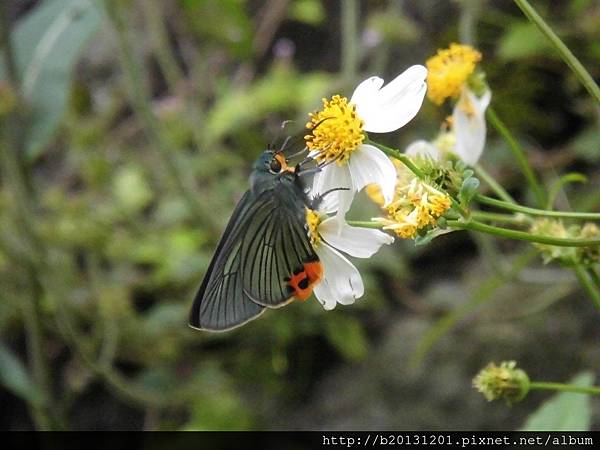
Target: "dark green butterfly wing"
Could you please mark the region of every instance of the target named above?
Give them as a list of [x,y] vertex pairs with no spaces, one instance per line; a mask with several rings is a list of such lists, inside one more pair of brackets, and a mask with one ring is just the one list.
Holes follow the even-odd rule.
[[239,202],[221,239],[202,284],[194,300],[190,316],[190,325],[195,328],[210,330],[226,330],[242,324],[258,316],[266,306],[276,307],[286,303],[294,292],[285,282],[298,267],[302,267],[303,262],[317,258],[310,244],[303,222],[304,210],[302,199],[292,190],[281,184],[281,189],[266,190],[258,195],[247,192]]
[[254,302],[271,308],[281,306],[290,300],[294,291],[287,282],[294,274],[302,270],[304,263],[319,260],[310,243],[306,228],[305,209],[302,199],[290,185],[282,184],[279,188],[271,193],[267,207],[256,213],[256,220],[251,222],[246,234],[248,238],[244,239],[242,251],[245,259],[243,277],[245,291]]

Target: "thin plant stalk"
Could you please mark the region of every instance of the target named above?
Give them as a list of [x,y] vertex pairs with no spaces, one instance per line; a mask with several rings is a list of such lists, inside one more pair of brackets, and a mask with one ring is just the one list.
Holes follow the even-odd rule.
[[561,211],[553,211],[528,207],[491,198],[483,195],[477,194],[474,198],[478,203],[496,207],[502,209],[519,213],[522,213],[533,216],[549,217],[580,220],[600,220],[600,213],[579,212]]
[[501,199],[509,203],[517,204],[512,196],[508,192],[478,163],[475,167],[475,172],[478,177],[485,182],[496,195]]
[[15,94],[15,108],[0,124],[0,152],[2,176],[15,199],[15,219],[19,226],[20,238],[27,243],[21,259],[28,282],[26,300],[22,306],[23,316],[27,338],[27,349],[34,381],[39,389],[44,395],[44,400],[41,404],[29,405],[37,430],[49,430],[54,428],[57,422],[52,415],[52,387],[50,379],[50,369],[44,344],[45,340],[41,317],[42,313],[40,302],[44,295],[44,289],[42,281],[42,272],[46,252],[36,234],[35,200],[27,179],[27,169],[21,156],[23,152],[24,124],[23,103],[20,92],[20,83],[11,40],[7,9],[8,5],[4,2],[0,6],[0,51],[5,63],[7,83],[9,89]]
[[527,0],[514,0],[517,5],[530,22],[536,25],[538,28],[555,48],[563,60],[570,68],[595,101],[600,105],[600,88],[586,69],[559,37],[530,4]]
[[600,395],[600,387],[592,386],[579,386],[567,384],[550,382],[530,382],[529,387],[530,390],[548,390],[564,392],[577,393],[592,395]]
[[456,220],[447,220],[448,227],[457,229],[472,230],[507,238],[512,239],[526,241],[536,243],[566,247],[581,247],[596,246],[600,245],[600,239],[583,239],[561,238],[534,234],[527,232],[498,227],[471,220],[463,222]]
[[545,205],[545,193],[526,157],[523,149],[519,143],[496,113],[492,106],[487,109],[486,114],[487,118],[490,123],[502,137],[506,141],[527,181],[533,192],[536,199],[537,204],[541,207]]
[[356,77],[359,57],[358,34],[359,1],[355,0],[343,0],[341,3],[342,13],[341,11],[342,49],[342,71],[345,82],[349,84],[353,83]]
[[582,265],[577,265],[574,267],[574,271],[579,281],[585,290],[596,307],[600,310],[600,288],[596,284],[588,271]]

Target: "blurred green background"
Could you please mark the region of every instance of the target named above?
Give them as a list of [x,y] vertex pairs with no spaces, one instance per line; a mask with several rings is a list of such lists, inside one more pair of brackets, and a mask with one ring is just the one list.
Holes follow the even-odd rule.
[[[597,106],[541,35],[509,0],[354,1],[284,0],[2,0],[2,37],[11,36],[12,58],[0,57],[0,107],[2,159],[0,206],[0,422],[3,429],[478,429],[517,429],[550,395],[537,392],[511,408],[500,402],[489,403],[470,386],[473,375],[489,362],[515,358],[532,379],[565,382],[582,371],[600,374],[600,316],[568,270],[542,262],[526,245],[461,232],[444,236],[421,248],[399,240],[369,260],[356,261],[366,282],[365,296],[354,304],[327,312],[313,299],[271,312],[235,331],[218,335],[188,329],[187,312],[233,207],[246,188],[252,162],[277,135],[283,120],[295,120],[285,131],[298,132],[324,95],[350,94],[357,82],[375,73],[388,80],[452,42],[470,43],[481,50],[495,109],[524,144],[533,165],[547,185],[569,170],[587,174],[588,184],[567,186],[558,206],[589,209],[599,206],[600,114]],[[532,2],[597,79],[600,75],[600,2],[592,0],[558,1],[542,0]],[[532,200],[510,153],[496,134],[490,131],[482,164],[522,203]],[[401,150],[415,138],[433,139],[450,108],[438,108],[426,100],[419,115],[400,131],[379,140]],[[426,351],[424,337],[439,319],[469,303],[480,302]],[[600,403],[580,396],[572,410],[584,415],[577,427],[599,427]],[[351,215],[366,220],[378,212],[359,197]]]

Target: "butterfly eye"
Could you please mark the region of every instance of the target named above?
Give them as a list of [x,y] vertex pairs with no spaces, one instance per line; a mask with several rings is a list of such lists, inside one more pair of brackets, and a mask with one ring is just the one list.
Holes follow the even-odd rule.
[[280,162],[275,158],[274,157],[270,163],[270,164],[269,168],[272,173],[279,173],[281,170],[282,166]]

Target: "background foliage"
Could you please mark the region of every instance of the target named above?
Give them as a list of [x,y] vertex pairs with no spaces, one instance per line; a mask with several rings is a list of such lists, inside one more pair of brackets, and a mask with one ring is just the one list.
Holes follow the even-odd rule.
[[[282,120],[295,120],[285,131],[298,132],[323,95],[350,93],[356,82],[373,73],[389,79],[456,40],[480,48],[495,108],[524,145],[532,164],[547,185],[569,170],[587,174],[588,184],[568,186],[559,206],[589,209],[599,205],[600,111],[545,40],[510,1],[463,1],[175,0],[27,0],[3,2],[3,33],[10,27],[15,60],[0,59],[0,114],[3,152],[0,206],[0,381],[1,423],[4,429],[55,428],[82,429],[500,429],[562,426],[549,417],[525,420],[549,395],[536,393],[511,408],[486,401],[470,387],[472,375],[491,360],[515,359],[534,379],[564,381],[587,369],[577,380],[591,384],[600,364],[598,314],[569,271],[543,263],[524,245],[463,233],[444,236],[423,247],[399,241],[367,261],[356,261],[366,282],[365,296],[354,305],[326,313],[314,299],[271,312],[238,330],[222,334],[199,333],[186,327],[189,306],[234,204],[246,188],[251,162],[278,133]],[[597,79],[600,75],[600,5],[594,0],[559,1],[540,0],[533,3]],[[518,200],[532,200],[505,145],[492,131],[482,163]],[[426,102],[418,117],[400,132],[381,140],[401,149],[416,138],[433,138],[448,111]],[[599,403],[568,397],[555,399],[561,409],[577,411],[583,417],[564,426],[586,429],[600,423]],[[456,310],[458,321],[428,349],[423,337],[439,319]],[[352,215],[365,219],[377,212],[360,200]],[[460,308],[474,302],[480,306],[463,315]]]

